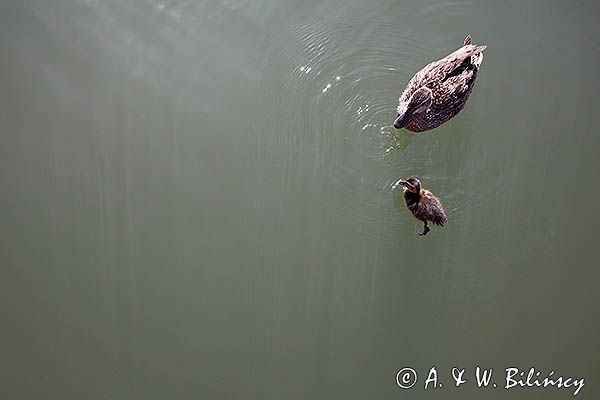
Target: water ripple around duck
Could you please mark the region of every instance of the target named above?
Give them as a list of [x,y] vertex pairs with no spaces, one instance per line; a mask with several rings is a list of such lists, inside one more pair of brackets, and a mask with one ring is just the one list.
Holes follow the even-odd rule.
[[261,150],[265,156],[271,155],[272,168],[278,171],[296,166],[299,159],[310,159],[314,171],[326,180],[328,187],[326,199],[333,208],[358,220],[366,231],[389,238],[397,225],[406,222],[399,219],[390,194],[390,187],[398,170],[413,171],[415,158],[407,154],[415,135],[395,130],[392,124],[398,97],[406,82],[420,65],[434,51],[409,32],[401,32],[393,19],[382,15],[370,18],[369,26],[362,27],[355,14],[344,16],[339,13],[328,16],[321,16],[318,20],[287,27],[288,35],[273,38],[265,57],[257,67],[262,77],[258,85],[272,101],[263,107],[270,111],[254,124],[260,134]]

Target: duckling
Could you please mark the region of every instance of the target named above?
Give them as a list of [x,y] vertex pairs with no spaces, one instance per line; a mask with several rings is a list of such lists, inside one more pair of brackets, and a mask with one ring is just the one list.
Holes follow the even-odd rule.
[[430,231],[428,220],[439,226],[443,226],[448,221],[441,203],[439,199],[428,190],[421,188],[421,183],[418,179],[413,177],[406,180],[400,179],[392,185],[392,191],[399,185],[404,186],[403,193],[404,199],[407,207],[413,214],[418,219],[424,222],[424,231],[418,235],[424,236]]
[[398,129],[404,128],[413,132],[420,132],[436,128],[455,116],[461,111],[472,92],[479,69],[483,60],[483,51],[488,47],[484,45],[473,45],[471,36],[467,35],[461,48],[441,59],[428,64],[411,78],[399,99],[396,118],[393,126]]

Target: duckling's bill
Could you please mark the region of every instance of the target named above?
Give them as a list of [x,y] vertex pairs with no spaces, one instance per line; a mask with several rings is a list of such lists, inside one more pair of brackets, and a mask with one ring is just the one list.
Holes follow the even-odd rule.
[[394,190],[400,185],[404,186],[407,182],[405,180],[401,179],[399,179],[392,185],[391,189]]

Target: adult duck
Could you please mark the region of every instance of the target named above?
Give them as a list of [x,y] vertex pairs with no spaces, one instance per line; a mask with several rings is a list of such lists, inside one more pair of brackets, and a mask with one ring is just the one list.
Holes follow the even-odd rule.
[[399,99],[398,114],[393,126],[398,129],[404,128],[413,132],[420,132],[436,128],[459,113],[464,106],[474,86],[477,75],[483,59],[483,53],[487,45],[473,45],[469,34],[465,39],[462,47],[442,59],[432,62],[416,73],[408,83]]

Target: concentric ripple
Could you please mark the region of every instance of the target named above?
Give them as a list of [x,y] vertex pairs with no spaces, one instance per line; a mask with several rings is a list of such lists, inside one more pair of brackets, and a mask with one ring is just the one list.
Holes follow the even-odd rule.
[[415,135],[395,130],[392,125],[398,98],[409,78],[436,52],[411,32],[402,32],[395,18],[368,10],[358,19],[356,9],[351,14],[338,10],[329,14],[323,9],[314,20],[295,25],[285,20],[287,35],[274,36],[263,61],[257,67],[262,78],[257,89],[267,93],[269,104],[265,104],[265,113],[254,122],[256,131],[260,132],[261,148],[275,171],[291,167],[299,159],[310,160],[315,172],[324,176],[329,186],[327,199],[337,210],[359,220],[364,228],[371,233],[392,237],[395,225],[407,222],[397,219],[397,209],[393,207],[390,186],[398,174],[412,174],[423,169],[429,161],[410,154],[411,141],[418,140]]

